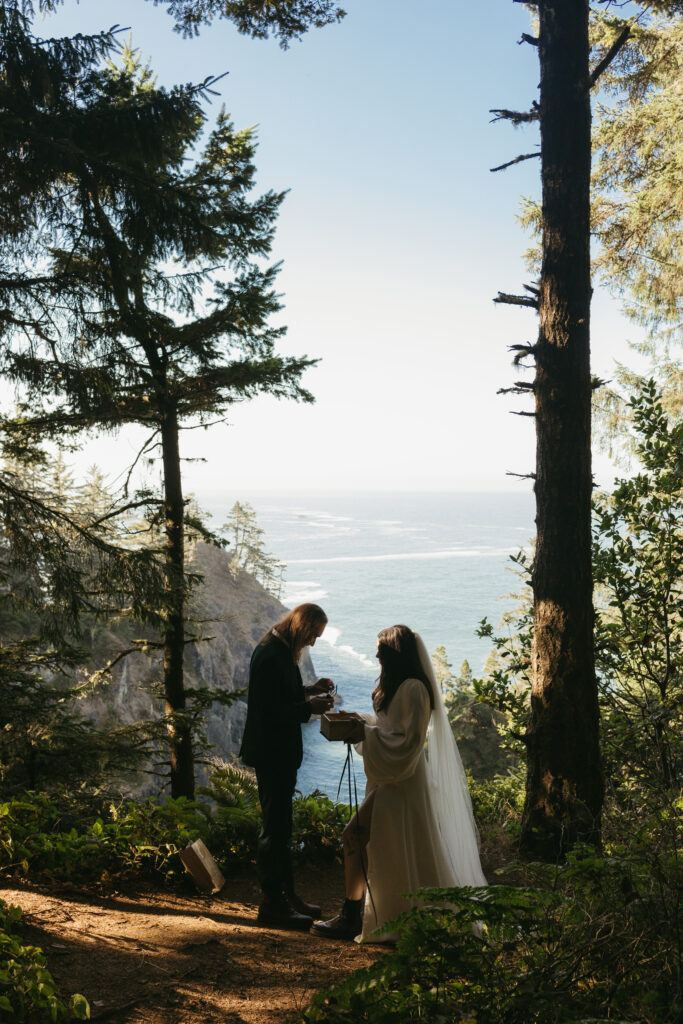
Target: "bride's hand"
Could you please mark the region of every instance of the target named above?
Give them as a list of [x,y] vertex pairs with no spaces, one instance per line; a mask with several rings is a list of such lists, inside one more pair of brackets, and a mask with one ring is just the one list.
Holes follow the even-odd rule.
[[355,743],[363,742],[365,735],[365,724],[361,719],[351,721],[348,735],[346,741],[346,742]]

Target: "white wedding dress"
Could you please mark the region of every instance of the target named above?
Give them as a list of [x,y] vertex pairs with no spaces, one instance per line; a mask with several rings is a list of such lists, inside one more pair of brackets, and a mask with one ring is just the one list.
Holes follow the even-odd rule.
[[[431,682],[435,696],[435,707],[432,712],[426,686],[418,679],[406,679],[397,690],[387,710],[366,718],[365,738],[356,748],[363,756],[367,782],[366,797],[374,790],[369,842],[367,848],[369,894],[366,894],[361,942],[387,922],[421,901],[404,898],[424,887],[486,886],[479,859],[478,837],[463,767],[426,648],[417,636],[421,664]],[[385,940],[396,939],[394,934],[379,932]]]

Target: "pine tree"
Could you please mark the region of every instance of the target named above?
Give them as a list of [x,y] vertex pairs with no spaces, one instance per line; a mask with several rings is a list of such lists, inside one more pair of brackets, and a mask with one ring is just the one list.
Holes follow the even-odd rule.
[[[683,20],[674,8],[652,15],[641,12],[627,20],[595,12],[594,34],[606,47],[625,26],[629,31],[628,41],[602,80],[602,89],[595,107],[593,191],[593,229],[600,243],[594,267],[602,280],[622,301],[625,313],[648,333],[645,339],[632,347],[649,360],[649,371],[661,389],[663,407],[673,423],[683,415],[683,366],[679,357],[682,343],[681,298],[683,291],[683,146],[680,85],[683,74]],[[600,441],[610,453],[631,452],[636,438],[630,418],[632,407],[628,399],[645,381],[626,366],[616,365],[612,386],[599,390],[595,402]]]
[[[596,241],[593,274],[620,299],[624,313],[647,332],[644,340],[631,343],[634,350],[649,361],[645,377],[620,362],[592,398],[596,443],[618,462],[627,463],[636,442],[631,418],[629,397],[652,375],[661,389],[663,407],[674,423],[683,413],[683,369],[680,358],[681,333],[680,296],[683,284],[682,213],[683,150],[680,134],[680,88],[683,27],[679,4],[664,3],[627,9],[626,13],[593,5],[591,12],[591,38],[593,46],[606,57],[616,47],[614,58],[599,76],[593,111],[592,232]],[[525,199],[521,221],[539,237],[541,228],[541,204]],[[538,269],[541,253],[536,245],[526,255],[533,270]]]
[[291,40],[300,38],[310,27],[320,27],[341,20],[345,12],[332,0],[154,0],[154,4],[166,6],[176,23],[177,29],[187,36],[198,34],[201,26],[211,24],[215,17],[231,20],[241,33],[257,38],[267,38],[271,33],[278,38],[282,47],[286,48]]
[[436,648],[431,656],[432,664],[437,682],[445,698],[452,690],[455,684],[455,680],[452,669],[452,664],[448,661],[446,649],[443,645]]
[[[284,195],[272,193],[250,199],[254,176],[252,132],[236,132],[223,112],[198,158],[190,160],[203,128],[202,91],[189,87],[168,92],[157,88],[132,51],[125,49],[122,64],[91,75],[73,115],[76,156],[71,167],[72,196],[58,226],[58,244],[52,245],[51,284],[66,312],[52,314],[53,331],[48,348],[34,334],[30,351],[15,345],[7,360],[8,370],[26,385],[33,414],[14,428],[18,437],[29,421],[32,428],[55,432],[100,428],[114,430],[127,423],[142,423],[153,431],[148,445],[158,442],[162,457],[164,494],[159,510],[165,538],[165,585],[162,646],[173,796],[194,794],[191,724],[183,679],[186,598],[184,504],[179,436],[182,423],[202,424],[223,417],[230,404],[263,392],[308,401],[312,398],[298,382],[311,360],[276,357],[273,347],[285,330],[269,326],[269,318],[281,308],[273,288],[278,266],[261,266],[271,247],[274,220]],[[101,175],[88,157],[92,144],[108,170]]]
[[[224,19],[233,22],[240,33],[265,40],[271,34],[278,38],[281,46],[286,49],[292,39],[299,39],[310,27],[321,27],[341,20],[346,14],[334,0],[153,0],[155,6],[165,6],[175,22],[176,30],[187,36],[199,35],[201,27],[211,25],[214,19]],[[66,0],[39,0],[39,9],[45,11],[52,11]]]
[[499,115],[516,121],[539,121],[541,137],[542,224],[541,282],[525,297],[499,295],[499,299],[538,309],[539,333],[536,344],[526,348],[536,361],[534,384],[520,383],[519,389],[534,391],[537,452],[535,477],[537,541],[533,570],[534,622],[532,709],[527,739],[527,790],[522,830],[522,846],[538,855],[553,856],[578,839],[598,839],[602,793],[598,732],[597,688],[593,660],[590,508],[591,488],[589,323],[591,292],[589,242],[590,220],[590,135],[589,0],[569,4],[555,0],[542,0],[534,5],[538,16],[538,37],[527,37],[538,50],[540,70],[540,99],[527,114],[498,110]]
[[78,780],[91,790],[101,785],[106,778],[138,768],[149,752],[152,735],[147,727],[109,730],[96,729],[77,709],[82,687],[74,681],[77,675],[87,683],[91,670],[87,631],[128,607],[147,606],[162,584],[156,561],[146,552],[123,551],[115,542],[117,509],[110,506],[106,523],[79,502],[78,489],[70,486],[70,473],[62,461],[57,474],[61,484],[57,508],[53,490],[42,482],[51,475],[44,468],[40,476],[30,463],[26,471],[17,458],[4,466],[0,479],[0,520],[3,526],[0,556],[0,777],[5,793],[30,788],[47,789]]
[[236,501],[232,508],[228,519],[222,529],[228,536],[232,555],[230,564],[233,575],[238,575],[240,571],[245,571],[253,576],[270,592],[279,598],[284,580],[285,565],[265,550],[263,529],[259,527],[253,507],[247,503]]
[[471,667],[467,659],[464,659],[461,666],[459,675],[456,680],[456,684],[460,690],[464,690],[468,689],[472,686],[473,675]]
[[[590,92],[624,51],[634,23],[623,23],[595,37],[598,50],[592,70],[589,64],[589,3],[538,0],[530,5],[537,15],[537,36],[523,35],[523,40],[538,49],[540,68],[540,100],[527,112],[500,110],[495,113],[518,124],[539,122],[541,137],[540,154],[527,154],[505,165],[541,155],[542,200],[538,220],[542,232],[540,282],[525,296],[500,294],[497,300],[537,309],[541,328],[535,345],[515,345],[517,365],[528,355],[536,359],[535,381],[520,381],[511,391],[534,393],[537,448],[535,479],[537,543],[531,581],[534,594],[533,676],[530,723],[527,735],[528,775],[521,844],[530,852],[553,858],[578,839],[599,841],[602,786],[599,749],[597,685],[594,666],[590,524],[591,476],[591,389],[589,338],[591,286],[589,257],[591,130]],[[683,9],[680,0],[659,0],[638,6],[640,18],[650,9],[678,15]],[[608,217],[604,229],[609,238]]]

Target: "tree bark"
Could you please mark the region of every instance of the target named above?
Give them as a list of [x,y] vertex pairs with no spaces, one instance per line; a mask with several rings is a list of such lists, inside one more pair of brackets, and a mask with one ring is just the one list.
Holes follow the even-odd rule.
[[165,562],[165,625],[163,641],[164,687],[168,725],[171,772],[171,796],[194,798],[194,765],[190,721],[185,715],[186,701],[184,682],[185,615],[184,510],[179,448],[179,431],[177,411],[173,405],[166,407],[161,423],[161,431],[164,477]]
[[576,841],[599,841],[603,790],[599,750],[597,685],[594,671],[591,545],[591,396],[589,326],[591,290],[590,275],[590,159],[591,155],[588,21],[588,0],[550,0],[539,3],[540,117],[541,132],[543,245],[535,387],[537,435],[536,492],[537,547],[532,579],[534,595],[533,673],[526,798],[522,824],[522,848],[536,856],[555,858]]

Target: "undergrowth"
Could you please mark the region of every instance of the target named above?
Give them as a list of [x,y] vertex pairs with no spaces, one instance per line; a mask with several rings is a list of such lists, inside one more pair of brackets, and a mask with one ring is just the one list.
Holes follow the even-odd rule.
[[423,890],[424,904],[383,927],[401,934],[396,948],[331,990],[317,994],[296,1021],[300,1024],[451,1024],[597,1024],[600,1020],[628,1024],[674,1024],[682,1017],[680,924],[683,881],[679,851],[682,837],[683,802],[679,797],[626,822],[615,807],[604,831],[614,834],[600,854],[589,848],[575,850],[562,865],[515,864],[525,885],[493,885],[480,889]]
[[0,1020],[18,1022],[84,1020],[90,1018],[90,1010],[86,998],[79,994],[72,995],[67,1005],[60,998],[53,979],[47,968],[45,957],[39,947],[23,945],[16,933],[16,927],[21,918],[21,909],[0,899]]
[[[226,874],[252,862],[261,819],[254,776],[233,764],[216,763],[210,779],[210,786],[200,792],[211,801],[178,799],[85,803],[80,815],[69,796],[32,793],[0,803],[0,874],[6,877],[95,886],[102,889],[142,882],[181,884],[186,876],[178,853],[195,839],[202,839]],[[294,800],[293,850],[296,857],[312,861],[328,862],[341,857],[341,834],[350,810],[317,792]]]

